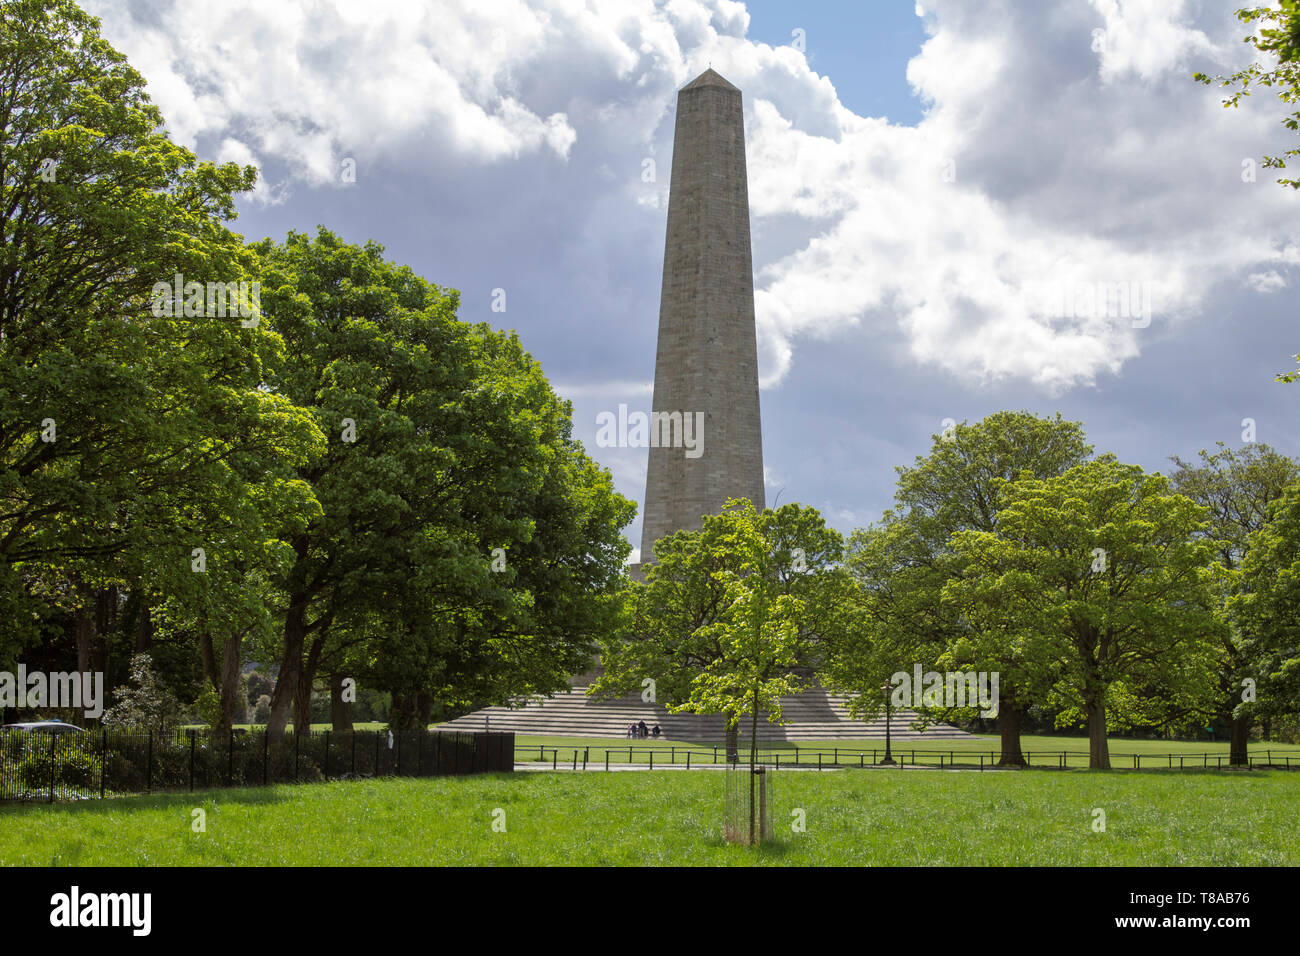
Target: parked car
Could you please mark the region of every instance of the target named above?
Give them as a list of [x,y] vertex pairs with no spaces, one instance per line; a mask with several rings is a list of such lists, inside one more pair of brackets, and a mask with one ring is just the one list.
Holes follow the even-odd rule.
[[62,721],[38,721],[34,722],[13,723],[3,725],[0,730],[36,733],[49,733],[58,735],[72,733],[80,734],[85,732],[83,728]]

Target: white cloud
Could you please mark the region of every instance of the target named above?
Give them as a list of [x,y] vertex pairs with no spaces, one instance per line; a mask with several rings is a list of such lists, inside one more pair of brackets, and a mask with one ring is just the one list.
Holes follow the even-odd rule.
[[1286,280],[1277,272],[1271,270],[1267,272],[1249,274],[1247,281],[1248,285],[1256,291],[1262,293],[1269,293],[1277,291],[1286,287]]
[[1132,73],[1144,80],[1151,80],[1184,64],[1192,54],[1213,52],[1214,47],[1204,33],[1187,25],[1187,6],[1185,0],[1091,0],[1092,5],[1103,17],[1104,25],[1093,30],[1093,47],[1100,57],[1100,76],[1109,83]]
[[[596,272],[630,216],[662,216],[668,176],[673,91],[710,63],[745,92],[751,205],[755,231],[775,253],[755,263],[761,370],[766,387],[784,379],[803,336],[833,337],[862,324],[883,340],[900,339],[915,362],[973,383],[1020,379],[1054,393],[1117,373],[1163,328],[1193,320],[1213,286],[1242,277],[1261,292],[1281,287],[1296,258],[1295,198],[1266,180],[1243,184],[1240,163],[1285,141],[1277,121],[1283,107],[1259,95],[1239,110],[1222,110],[1219,92],[1192,82],[1191,71],[1229,72],[1248,58],[1230,8],[1205,12],[1181,0],[1007,0],[974,6],[962,0],[926,0],[927,41],[906,72],[927,113],[917,128],[852,114],[797,50],[747,41],[748,14],[733,0],[536,0],[445,0],[435,6],[388,0],[358,4],[177,0],[143,23],[128,6],[95,1],[107,35],[144,74],[177,140],[207,139],[219,157],[275,163],[281,178],[258,195],[270,202],[293,180],[320,186],[336,181],[343,156],[369,169],[434,160],[469,166],[519,163],[518,189],[538,189],[530,169],[575,162],[586,191],[570,222],[555,226],[582,270]],[[1052,310],[1037,290],[1135,282],[1154,291],[1150,326],[1136,325],[1128,315]],[[493,195],[483,214],[510,217],[512,204]],[[657,182],[639,179],[645,156],[657,157]]]
[[[1222,110],[1218,94],[1192,81],[1190,60],[1198,55],[1213,68],[1239,60],[1230,13],[1213,21],[1222,41],[1217,47],[1189,23],[1183,3],[1077,3],[1063,12],[1028,2],[999,4],[996,15],[948,0],[926,5],[928,40],[907,73],[928,110],[917,128],[903,128],[855,116],[834,103],[825,113],[832,131],[814,136],[795,128],[771,103],[754,104],[750,155],[756,216],[798,215],[809,220],[809,239],[791,253],[762,265],[757,297],[765,385],[779,383],[794,360],[796,340],[866,322],[882,333],[900,330],[914,359],[971,382],[1024,379],[1053,394],[1120,371],[1152,334],[1143,329],[1187,321],[1214,286],[1245,268],[1287,261],[1275,236],[1295,237],[1294,214],[1278,187],[1240,181],[1242,143],[1266,144],[1269,122],[1257,112]],[[1039,290],[1137,283],[1154,293],[1150,318],[1048,309]],[[1089,45],[1098,26],[1106,32],[1100,63]]]

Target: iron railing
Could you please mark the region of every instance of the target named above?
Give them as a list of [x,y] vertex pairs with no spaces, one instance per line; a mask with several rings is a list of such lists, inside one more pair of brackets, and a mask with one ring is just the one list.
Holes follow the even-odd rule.
[[31,733],[13,730],[0,733],[0,800],[79,799],[158,791],[263,786],[282,783],[384,776],[429,776],[514,770],[514,733],[419,731],[316,731],[286,734],[274,741],[263,731],[197,731],[143,732],[105,729],[78,734]]

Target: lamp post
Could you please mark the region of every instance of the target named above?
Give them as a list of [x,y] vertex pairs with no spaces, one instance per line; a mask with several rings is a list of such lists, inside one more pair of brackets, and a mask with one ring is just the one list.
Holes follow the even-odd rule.
[[891,682],[887,682],[882,686],[885,696],[886,722],[886,752],[884,758],[880,762],[881,765],[893,765],[897,762],[892,758],[891,747],[891,693],[894,688]]

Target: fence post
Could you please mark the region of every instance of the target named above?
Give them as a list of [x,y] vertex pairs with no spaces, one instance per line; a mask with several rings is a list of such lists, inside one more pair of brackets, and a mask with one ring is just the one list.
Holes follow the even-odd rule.
[[229,733],[228,765],[227,784],[228,789],[233,785],[233,759],[234,731],[232,726]]
[[379,776],[379,767],[381,750],[380,747],[380,736],[378,731],[375,731],[375,753],[374,774],[375,778]]
[[299,764],[300,744],[301,732],[295,726],[295,743],[294,782],[297,783],[299,778]]
[[328,763],[329,753],[330,731],[328,728],[325,732],[325,737],[324,752],[322,774],[325,778],[328,778]]
[[653,765],[654,753],[653,749],[649,749],[649,769],[653,771]]
[[424,730],[417,731],[417,764],[415,776],[421,776],[422,764]]
[[558,748],[553,749],[553,770],[557,770],[558,764]]
[[688,749],[686,752],[686,769],[688,770],[690,769],[690,765],[691,751]]
[[147,759],[147,791],[152,792],[152,762],[153,740],[153,733],[151,728],[148,732]]
[[194,789],[194,764],[195,742],[195,730],[188,731],[190,745],[189,752],[189,788],[192,793]]
[[605,769],[608,773],[609,769],[609,751],[607,748],[605,751]]
[[105,777],[107,761],[107,737],[106,730],[101,727],[101,769],[100,792],[100,800],[104,799],[105,789]]
[[269,733],[267,728],[264,728],[263,733],[264,744],[263,779],[263,786],[267,785],[269,781]]
[[354,779],[356,776],[356,733],[353,729],[350,734],[351,736],[351,775]]
[[56,746],[57,734],[51,733],[50,754],[51,769],[50,784],[49,801],[52,805],[54,799],[56,768]]

